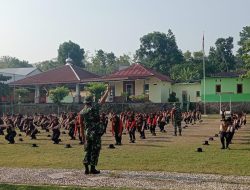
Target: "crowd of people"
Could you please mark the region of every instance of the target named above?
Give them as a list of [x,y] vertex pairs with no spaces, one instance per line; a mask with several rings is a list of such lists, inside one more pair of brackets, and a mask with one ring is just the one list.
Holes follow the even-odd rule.
[[220,133],[220,137],[221,145],[222,145],[221,149],[229,149],[229,145],[232,144],[232,140],[234,136],[236,130],[238,130],[244,125],[246,125],[246,114],[241,112],[242,113],[236,113],[227,115],[225,111],[226,110],[223,110],[221,116]]
[[[115,145],[122,145],[122,136],[125,132],[129,134],[129,143],[136,143],[135,133],[138,132],[141,140],[146,138],[145,131],[149,129],[151,136],[156,136],[156,128],[159,128],[159,132],[165,133],[167,126],[173,125],[175,129],[173,135],[177,137],[177,132],[181,137],[182,133],[181,120],[186,124],[194,124],[201,119],[201,114],[199,111],[181,112],[179,107],[176,104],[173,109],[160,111],[152,113],[135,112],[131,111],[118,113],[110,112],[112,113],[101,113],[97,118],[103,127],[105,134],[109,125],[110,125],[110,130],[115,139]],[[70,140],[79,140],[79,144],[84,144],[81,132],[79,117],[79,114],[70,112],[71,113],[61,113],[59,116],[55,114],[50,114],[48,115],[35,113],[33,116],[29,116],[20,114],[6,114],[0,118],[0,135],[5,135],[5,139],[11,144],[15,144],[15,138],[17,135],[17,130],[24,134],[32,139],[37,139],[37,134],[43,130],[47,132],[52,132],[52,135],[48,135],[54,144],[60,143],[60,137],[61,133],[67,131]]]
[[[167,109],[152,113],[147,113],[130,111],[118,113],[99,113],[99,104],[93,104],[92,97],[86,99],[86,104],[82,110],[78,113],[61,113],[60,115],[52,114],[47,115],[35,113],[33,116],[25,116],[21,114],[13,115],[7,114],[0,118],[0,135],[5,135],[5,139],[11,144],[15,144],[16,131],[19,130],[19,136],[23,133],[28,136],[33,140],[37,139],[37,134],[43,130],[46,131],[54,144],[59,144],[61,140],[60,137],[61,133],[66,134],[66,131],[70,140],[79,140],[79,144],[84,144],[86,153],[83,162],[85,169],[85,174],[97,174],[101,172],[95,168],[97,164],[101,146],[101,136],[109,130],[111,131],[115,141],[115,145],[122,146],[122,136],[128,133],[129,143],[136,143],[136,132],[138,132],[140,140],[147,139],[146,134],[149,135],[155,136],[159,133],[165,133],[171,125],[174,129],[173,136],[182,136],[182,125],[192,125],[202,121],[201,116],[201,112],[196,110],[187,112],[182,112],[178,104],[174,104],[172,109],[166,110]],[[246,114],[242,113],[227,115],[223,111],[220,127],[220,138],[222,146],[221,149],[229,149],[229,146],[232,141],[235,131],[241,128],[241,126],[246,124]],[[150,132],[145,133],[146,129]],[[105,101],[104,97],[101,102]]]

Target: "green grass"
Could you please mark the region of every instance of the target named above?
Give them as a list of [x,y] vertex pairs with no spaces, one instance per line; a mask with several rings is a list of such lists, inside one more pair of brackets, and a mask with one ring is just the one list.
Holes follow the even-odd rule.
[[[140,140],[137,133],[137,140],[135,144],[128,144],[128,135],[123,135],[123,145],[114,149],[107,149],[108,145],[115,142],[110,133],[104,135],[101,153],[98,168],[110,170],[138,170],[157,171],[203,173],[210,173],[228,175],[250,175],[250,166],[249,162],[250,152],[250,132],[249,125],[241,129],[235,135],[234,144],[231,145],[231,150],[221,150],[219,138],[216,136],[214,141],[210,141],[210,146],[202,146],[202,142],[217,133],[219,128],[219,118],[211,117],[205,118],[203,123],[188,127],[187,129],[183,129],[183,137],[172,137],[173,129],[168,125],[168,133],[157,133],[157,137],[153,137],[147,132],[147,139]],[[0,167],[45,168],[71,168],[82,169],[83,146],[78,145],[78,141],[70,141],[68,135],[61,135],[62,143],[58,145],[54,145],[47,137],[48,133],[43,132],[38,135],[38,140],[29,140],[29,138],[23,136],[24,141],[19,143],[18,138],[20,137],[16,137],[17,144],[11,145],[7,144],[3,136],[0,136]],[[63,147],[67,142],[71,144],[73,148],[67,149]],[[196,152],[197,147],[202,147],[204,152],[200,153]],[[39,147],[33,148],[31,143],[37,143]]]
[[[38,186],[22,185],[14,185],[4,184],[0,184],[0,190],[111,190],[115,188],[106,188],[102,187],[98,188],[91,188],[69,187],[52,186]],[[127,188],[117,188],[115,189],[124,190],[130,190]]]

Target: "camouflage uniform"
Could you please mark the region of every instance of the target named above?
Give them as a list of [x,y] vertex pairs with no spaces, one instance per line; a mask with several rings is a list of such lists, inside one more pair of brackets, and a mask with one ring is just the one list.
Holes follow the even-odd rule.
[[85,133],[85,140],[86,138],[85,151],[86,153],[84,158],[83,163],[86,164],[93,166],[96,166],[98,162],[99,155],[101,147],[101,137],[103,134],[105,130],[105,126],[100,124],[99,107],[98,103],[97,104],[93,106],[89,106],[85,105],[83,109],[79,112],[83,118],[84,122],[85,129],[84,127]]
[[175,107],[173,109],[174,125],[174,134],[176,137],[177,133],[177,127],[179,131],[179,133],[180,137],[181,135],[182,129],[181,125],[182,117],[182,113],[180,107],[178,105],[174,105]]

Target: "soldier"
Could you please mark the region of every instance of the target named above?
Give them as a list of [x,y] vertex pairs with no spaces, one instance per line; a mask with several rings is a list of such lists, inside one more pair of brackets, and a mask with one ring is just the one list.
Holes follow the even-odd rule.
[[[99,105],[104,103],[107,97],[110,90],[110,88],[109,87],[100,100],[98,104],[93,104],[93,100],[92,96],[87,97],[85,102],[86,102],[84,107],[80,112],[81,117],[83,120],[83,122],[80,122],[82,126],[80,127],[84,129],[81,131],[85,133],[82,135],[86,137],[84,139],[85,143],[85,151],[86,153],[84,158],[83,163],[85,167],[85,174],[98,174],[101,172],[95,168],[97,165],[100,151],[101,147],[101,136],[103,135],[105,128],[104,130],[104,125],[100,125]],[[90,166],[90,171],[89,168],[89,164]]]
[[181,126],[182,116],[181,110],[179,106],[179,104],[174,104],[174,106],[172,110],[172,114],[170,115],[172,115],[171,119],[172,117],[172,122],[174,126],[174,136],[177,136],[177,127],[179,131],[179,136],[183,135],[182,134],[182,130]]

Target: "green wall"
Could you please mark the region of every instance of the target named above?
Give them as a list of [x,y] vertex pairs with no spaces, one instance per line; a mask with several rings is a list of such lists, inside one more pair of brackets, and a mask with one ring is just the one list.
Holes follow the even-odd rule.
[[[250,102],[250,79],[235,78],[223,78],[217,77],[219,78],[206,78],[205,83],[205,101],[208,102],[220,102],[220,98],[221,98],[221,102],[230,102],[230,98],[232,103],[233,102]],[[201,82],[201,96],[203,102],[204,100],[204,78]],[[242,88],[243,92],[241,94],[237,94],[237,84],[242,84]],[[221,85],[221,92],[220,94],[216,93],[216,85]]]

